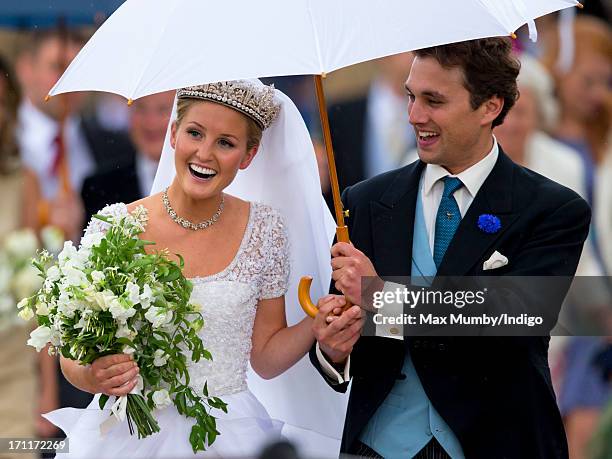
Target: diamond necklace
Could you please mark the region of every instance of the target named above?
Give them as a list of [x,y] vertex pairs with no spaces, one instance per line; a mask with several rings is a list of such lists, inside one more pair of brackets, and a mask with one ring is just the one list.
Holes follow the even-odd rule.
[[162,195],[162,199],[165,210],[173,221],[184,228],[194,230],[205,229],[219,220],[224,208],[224,196],[222,193],[222,198],[218,208],[211,218],[196,224],[184,218],[177,215],[177,214],[170,204],[168,196],[168,188],[166,188]]

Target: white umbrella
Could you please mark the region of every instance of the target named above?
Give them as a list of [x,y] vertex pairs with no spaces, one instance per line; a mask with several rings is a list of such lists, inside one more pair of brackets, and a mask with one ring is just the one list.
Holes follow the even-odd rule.
[[[344,225],[320,76],[355,63],[430,46],[491,36],[508,36],[527,23],[534,32],[533,20],[543,15],[579,4],[576,0],[391,0],[376,3],[371,0],[225,0],[127,0],[96,32],[52,89],[50,95],[73,91],[101,91],[117,93],[131,100],[151,94],[182,87],[216,81],[273,76],[316,74],[317,90],[339,229],[338,240],[347,240],[348,234]],[[327,413],[297,426],[324,432],[333,437],[340,434],[339,411],[343,411],[346,398],[325,399]],[[293,420],[295,414],[276,406],[283,391],[275,391],[273,381],[262,384],[256,378],[248,380],[262,400],[273,416]],[[281,377],[297,388],[310,368],[295,368]],[[339,445],[322,447],[313,436],[309,451],[313,456],[328,456]]]
[[82,50],[51,91],[51,95],[73,91],[105,91],[119,94],[129,99],[196,84],[233,79],[306,74],[324,74],[356,63],[402,52],[435,45],[491,36],[508,36],[529,21],[546,14],[579,4],[576,0],[390,0],[379,2],[368,0],[227,0],[221,1],[199,0],[128,0],[104,23]]
[[[334,202],[339,241],[348,241],[338,186],[320,76],[340,68],[364,61],[425,47],[485,37],[510,35],[525,23],[530,25],[530,36],[535,37],[534,18],[580,4],[577,0],[389,0],[376,3],[369,0],[231,0],[217,1],[195,0],[128,0],[108,19],[85,46],[53,88],[50,95],[73,91],[103,91],[117,93],[131,100],[158,92],[210,82],[246,78],[307,74],[315,75],[320,112],[330,172],[330,183]],[[299,298],[308,314],[314,315],[314,306],[307,293],[308,287],[305,282]]]
[[[128,0],[103,24],[81,51],[51,90],[50,95],[73,91],[103,91],[117,93],[131,100],[151,94],[183,87],[217,81],[272,76],[316,74],[317,93],[330,171],[330,183],[334,201],[339,241],[348,241],[348,236],[343,217],[320,76],[340,68],[364,61],[425,47],[485,37],[509,35],[526,23],[530,25],[530,35],[535,38],[534,18],[569,7],[582,5],[576,0],[390,0],[376,4],[370,0],[226,0],[222,2],[201,0]],[[310,315],[314,314],[314,306],[306,294],[300,294],[301,302]]]

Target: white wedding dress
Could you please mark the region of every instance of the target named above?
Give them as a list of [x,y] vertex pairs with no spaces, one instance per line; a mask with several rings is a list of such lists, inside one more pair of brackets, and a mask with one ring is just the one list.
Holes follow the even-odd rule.
[[[217,421],[217,430],[221,433],[207,451],[198,453],[196,457],[252,457],[257,455],[265,444],[280,437],[282,422],[271,419],[264,407],[247,388],[247,371],[251,348],[251,338],[258,300],[279,297],[286,293],[289,274],[289,254],[286,230],[279,213],[265,204],[251,203],[248,224],[239,249],[231,263],[223,271],[210,276],[193,278],[192,303],[201,305],[204,322],[200,335],[205,348],[211,352],[213,359],[189,364],[190,384],[196,392],[201,393],[204,383],[208,383],[209,393],[221,398],[227,403],[228,413],[214,410]],[[111,414],[110,409],[100,410],[97,395],[86,409],[64,408],[44,415],[68,435],[70,453],[57,457],[78,458],[178,458],[195,456],[188,439],[194,420],[180,415],[173,405],[155,412],[161,431],[143,440],[129,434],[127,422],[119,423],[103,437],[100,432],[100,426]],[[114,204],[105,208],[101,213],[109,215],[120,216],[127,214],[126,204]],[[103,231],[106,224],[94,218],[86,232]]]

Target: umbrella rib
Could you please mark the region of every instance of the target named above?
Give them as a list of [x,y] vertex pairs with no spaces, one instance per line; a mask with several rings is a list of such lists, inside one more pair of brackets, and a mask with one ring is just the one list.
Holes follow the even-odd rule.
[[[477,2],[501,27],[506,30],[508,35],[512,35],[514,32],[514,30],[507,30],[511,28],[510,27],[502,22],[498,17],[489,7],[487,3],[486,3],[482,0],[476,0],[476,4]],[[526,23],[527,19],[527,18],[523,16],[524,17]]]

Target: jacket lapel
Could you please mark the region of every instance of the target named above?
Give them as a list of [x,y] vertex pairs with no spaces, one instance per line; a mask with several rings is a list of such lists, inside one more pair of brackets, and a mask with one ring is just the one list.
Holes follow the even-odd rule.
[[372,259],[379,276],[409,276],[411,268],[412,246],[415,211],[419,180],[425,164],[418,161],[404,168],[383,194],[380,200],[371,202],[371,210],[373,241],[373,250]]
[[[474,274],[473,268],[482,258],[485,253],[512,224],[518,216],[518,212],[513,212],[513,174],[514,164],[503,152],[500,147],[498,159],[493,169],[483,184],[462,220],[438,269],[437,276],[456,276]],[[497,233],[491,234],[486,233],[478,228],[478,217],[483,214],[491,214],[499,218],[501,223],[501,228]],[[483,268],[478,267],[477,273]]]

